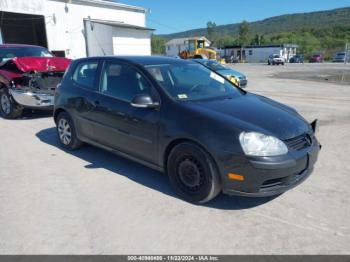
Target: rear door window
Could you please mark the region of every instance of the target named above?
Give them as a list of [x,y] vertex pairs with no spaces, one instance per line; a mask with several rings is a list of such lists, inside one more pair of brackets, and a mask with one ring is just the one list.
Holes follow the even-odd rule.
[[96,61],[88,61],[86,62],[81,62],[76,68],[73,74],[73,81],[80,86],[86,88],[94,90],[97,90],[98,88],[95,84],[96,75],[98,66],[98,62]]
[[104,67],[102,71],[101,88],[101,93],[115,98],[123,101],[130,102],[136,95],[145,94],[152,95],[152,88],[148,80],[136,70],[132,67],[128,65],[122,64],[115,62],[107,62]]

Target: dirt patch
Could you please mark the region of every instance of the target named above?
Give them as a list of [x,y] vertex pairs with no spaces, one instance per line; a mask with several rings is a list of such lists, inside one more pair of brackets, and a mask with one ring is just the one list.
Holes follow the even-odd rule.
[[273,75],[273,77],[277,78],[286,79],[291,79],[306,80],[313,81],[326,82],[338,84],[343,85],[350,85],[350,69],[345,69],[347,70],[338,70],[316,71],[305,71],[285,72],[281,72]]

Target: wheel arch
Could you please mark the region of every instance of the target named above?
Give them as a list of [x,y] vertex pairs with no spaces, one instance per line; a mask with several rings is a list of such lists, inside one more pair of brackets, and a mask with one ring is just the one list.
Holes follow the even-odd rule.
[[53,118],[54,116],[54,122],[57,123],[57,118],[60,113],[64,112],[68,113],[67,112],[66,110],[62,108],[59,108],[55,110],[54,113]]
[[217,169],[218,169],[218,166],[215,158],[206,147],[199,142],[193,139],[187,138],[177,138],[173,140],[166,146],[166,147],[164,151],[162,162],[164,171],[167,172],[167,162],[170,154],[173,149],[178,145],[184,143],[191,143],[199,147],[203,150],[211,157],[215,164]]

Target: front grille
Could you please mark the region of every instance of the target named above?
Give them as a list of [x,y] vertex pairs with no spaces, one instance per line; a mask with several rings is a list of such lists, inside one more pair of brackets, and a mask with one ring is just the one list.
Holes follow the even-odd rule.
[[286,144],[290,149],[298,151],[306,148],[312,145],[312,137],[308,134],[304,134],[297,137],[290,139],[284,141]]
[[302,170],[304,171],[298,172],[289,176],[280,178],[272,179],[266,181],[261,185],[260,190],[266,190],[271,189],[282,186],[287,186],[296,182],[301,179],[306,169]]
[[268,180],[266,181],[262,184],[261,189],[271,188],[272,187],[279,186],[283,185],[283,179],[285,178],[276,178],[278,179],[274,179]]

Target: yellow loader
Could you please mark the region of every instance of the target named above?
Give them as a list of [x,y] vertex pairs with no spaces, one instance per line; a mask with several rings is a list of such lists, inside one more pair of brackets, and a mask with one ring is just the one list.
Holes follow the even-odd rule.
[[205,47],[205,40],[197,39],[193,40],[188,40],[188,45],[187,49],[181,52],[180,52],[179,56],[183,59],[187,59],[202,58],[206,59],[215,60],[223,64],[225,64],[225,60],[220,58],[220,56],[217,51],[213,48],[209,47]]

